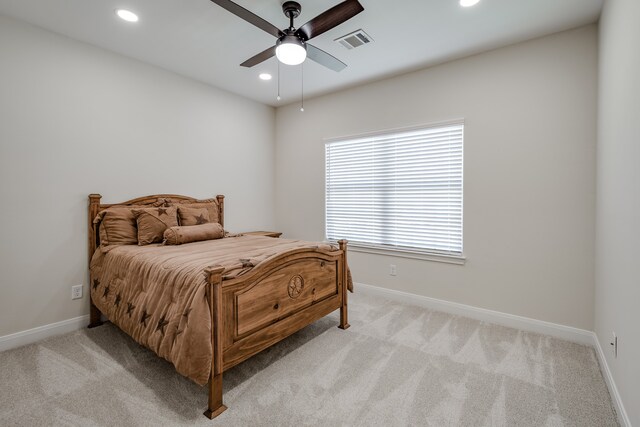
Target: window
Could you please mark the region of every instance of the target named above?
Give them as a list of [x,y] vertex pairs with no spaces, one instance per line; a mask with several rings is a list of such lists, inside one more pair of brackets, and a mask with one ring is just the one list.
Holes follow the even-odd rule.
[[347,239],[353,246],[375,249],[389,249],[413,253],[419,252],[431,254],[458,257],[462,256],[463,163],[463,122],[448,124],[331,141],[326,144],[326,235],[329,240]]

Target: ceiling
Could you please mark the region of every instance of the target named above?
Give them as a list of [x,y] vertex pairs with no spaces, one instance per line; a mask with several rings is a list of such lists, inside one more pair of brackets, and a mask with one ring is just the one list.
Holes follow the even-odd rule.
[[[310,97],[421,68],[449,60],[597,21],[604,0],[484,0],[469,9],[460,7],[457,0],[360,0],[365,10],[354,18],[314,39],[311,43],[348,64],[346,69],[338,73],[327,69],[309,60],[301,66],[280,66],[282,100],[276,101],[278,64],[275,57],[250,69],[238,66],[245,60],[275,43],[275,38],[226,11],[208,0],[0,0],[0,13],[154,65],[269,105],[282,105],[299,100],[301,95],[301,69],[304,68],[304,96]],[[287,19],[282,13],[280,0],[235,0],[241,5],[280,28],[288,27]],[[300,0],[302,12],[296,23],[297,28],[341,0]],[[333,40],[361,28],[375,41],[350,51]],[[121,21],[113,12],[119,8],[129,9],[140,15],[140,21],[134,24]],[[258,80],[260,72],[269,72],[275,77],[270,81]]]

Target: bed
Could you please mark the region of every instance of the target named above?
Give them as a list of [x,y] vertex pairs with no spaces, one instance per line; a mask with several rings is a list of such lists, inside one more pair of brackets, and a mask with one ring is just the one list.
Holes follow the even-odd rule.
[[105,242],[118,237],[102,220],[110,213],[158,211],[157,216],[172,212],[206,207],[210,221],[224,227],[224,196],[220,195],[214,199],[202,200],[180,195],[152,195],[114,204],[102,204],[100,194],[90,194],[89,198],[90,328],[101,325],[104,316],[138,342],[173,364],[178,372],[201,385],[208,385],[209,399],[205,415],[212,419],[227,409],[223,402],[223,372],[332,312],[340,309],[340,328],[348,329],[347,290],[352,287],[347,265],[347,242],[343,239],[336,244],[307,242],[252,235],[225,235],[221,238],[176,245],[166,245],[158,242],[145,245],[129,244],[106,246]]

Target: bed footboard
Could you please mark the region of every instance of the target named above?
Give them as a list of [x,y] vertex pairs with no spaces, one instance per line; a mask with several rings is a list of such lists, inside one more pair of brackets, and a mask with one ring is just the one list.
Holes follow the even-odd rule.
[[342,254],[341,267],[342,284],[341,291],[342,295],[340,309],[340,323],[339,328],[345,330],[350,327],[348,320],[348,286],[347,279],[348,275],[347,252],[347,245],[348,241],[343,239],[338,241]]
[[210,309],[212,322],[211,335],[212,355],[211,374],[209,384],[209,390],[208,407],[204,415],[212,419],[223,412],[228,408],[223,404],[222,395],[223,391],[222,374],[223,370],[222,333],[223,320],[222,293],[222,273],[225,267],[216,266],[206,270],[207,280],[210,285],[207,290],[207,298]]
[[235,279],[222,282],[221,272],[213,268],[207,272],[213,297],[210,301],[213,323],[212,339],[213,353],[212,372],[209,391],[209,406],[205,415],[211,419],[226,409],[222,402],[222,372],[236,365],[334,311],[340,309],[340,328],[345,329],[349,327],[347,313],[347,266],[346,262],[347,240],[341,240],[339,251],[301,249],[276,258],[265,265],[257,267],[250,273]]

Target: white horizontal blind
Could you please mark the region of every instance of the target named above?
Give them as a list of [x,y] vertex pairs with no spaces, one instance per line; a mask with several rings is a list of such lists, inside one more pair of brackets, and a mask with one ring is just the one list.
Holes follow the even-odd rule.
[[326,143],[326,235],[329,240],[347,239],[351,242],[386,248],[411,249],[453,255],[462,255],[463,159],[463,123],[456,123],[408,131],[404,131]]

